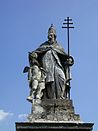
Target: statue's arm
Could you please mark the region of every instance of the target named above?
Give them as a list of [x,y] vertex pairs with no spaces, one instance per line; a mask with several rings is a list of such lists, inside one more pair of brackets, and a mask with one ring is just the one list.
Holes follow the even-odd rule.
[[62,47],[63,46],[57,45],[55,49],[59,54],[61,54],[62,59],[64,62],[65,64],[66,62],[66,66],[72,66],[74,63],[74,58],[72,56],[68,56],[68,55],[64,50]]
[[65,57],[65,59],[68,58],[68,54],[65,52],[63,48],[60,44],[56,43],[53,47],[53,50]]
[[38,54],[42,54],[46,52],[50,49],[50,44],[49,46],[48,41],[47,41],[43,43],[34,51],[31,52],[33,53],[34,52]]

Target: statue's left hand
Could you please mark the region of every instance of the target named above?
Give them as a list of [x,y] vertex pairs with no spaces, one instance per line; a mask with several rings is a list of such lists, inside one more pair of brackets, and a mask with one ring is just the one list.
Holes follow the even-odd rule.
[[72,66],[74,63],[74,58],[71,56],[70,55],[67,59],[66,63],[68,66]]

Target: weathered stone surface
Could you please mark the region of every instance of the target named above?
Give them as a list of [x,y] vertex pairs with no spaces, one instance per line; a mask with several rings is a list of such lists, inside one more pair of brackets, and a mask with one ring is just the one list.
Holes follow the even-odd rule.
[[74,63],[74,61],[73,57],[66,53],[63,48],[59,42],[57,42],[56,37],[57,37],[55,28],[54,28],[53,24],[49,27],[48,32],[48,37],[47,35],[48,40],[43,43],[35,50],[31,52],[30,51],[28,56],[29,60],[29,66],[26,66],[23,71],[24,73],[28,73],[28,79],[30,90],[30,94],[27,98],[27,99],[30,103],[34,99],[62,99],[69,98],[70,100],[70,80],[72,79],[71,75],[70,68]]
[[30,90],[30,94],[27,98],[28,101],[32,103],[32,107],[31,114],[28,115],[28,122],[24,122],[16,123],[16,131],[33,131],[37,130],[38,131],[42,129],[47,130],[60,130],[71,131],[69,130],[76,131],[91,131],[93,127],[93,123],[85,123],[81,122],[79,114],[76,114],[74,108],[72,100],[70,100],[70,80],[72,79],[71,75],[70,68],[74,63],[74,59],[73,58],[69,53],[69,48],[68,51],[68,55],[57,41],[56,38],[56,31],[53,25],[52,24],[48,31],[48,40],[41,44],[35,51],[29,52],[29,57],[28,55],[29,61],[29,67],[25,67],[23,72],[26,73],[27,71],[28,75],[28,78]]
[[73,105],[72,100],[62,99],[46,99],[42,101],[33,101],[36,103],[33,103],[33,107],[32,112],[28,117],[29,122],[40,121],[38,120],[43,121],[80,121],[80,117],[77,113],[76,115],[74,109]]

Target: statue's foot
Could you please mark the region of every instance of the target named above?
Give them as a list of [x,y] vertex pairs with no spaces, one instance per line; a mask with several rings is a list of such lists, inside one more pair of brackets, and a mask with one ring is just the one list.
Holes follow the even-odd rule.
[[30,96],[28,96],[27,99],[29,102],[33,102],[32,101],[33,98]]

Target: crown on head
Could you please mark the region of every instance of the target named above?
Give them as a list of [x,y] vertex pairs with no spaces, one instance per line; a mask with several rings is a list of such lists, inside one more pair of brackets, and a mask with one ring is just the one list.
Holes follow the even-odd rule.
[[56,38],[56,31],[52,23],[50,27],[48,30],[48,36],[51,32],[52,33],[55,35]]

